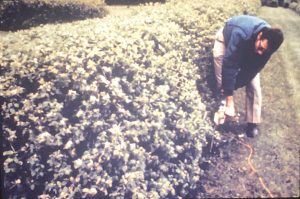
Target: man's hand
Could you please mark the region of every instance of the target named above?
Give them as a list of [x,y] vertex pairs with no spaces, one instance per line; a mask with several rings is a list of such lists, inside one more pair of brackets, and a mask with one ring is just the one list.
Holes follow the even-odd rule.
[[232,120],[232,119],[236,120],[237,118],[235,111],[234,104],[233,96],[229,96],[222,100],[218,110],[214,115],[214,121],[216,125],[220,125],[225,123],[225,121]]
[[226,105],[226,101],[224,98],[220,103],[219,107],[217,111],[216,113],[215,111],[214,117],[214,121],[216,125],[219,125],[224,123],[225,121],[225,113]]

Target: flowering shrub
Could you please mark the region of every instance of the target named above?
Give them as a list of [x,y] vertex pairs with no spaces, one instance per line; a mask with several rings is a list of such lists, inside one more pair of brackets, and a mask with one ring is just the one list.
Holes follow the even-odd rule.
[[199,181],[202,172],[199,165],[202,159],[202,148],[207,145],[206,136],[212,136],[219,140],[219,134],[213,129],[210,119],[206,116],[210,110],[208,98],[211,94],[206,82],[211,62],[211,51],[214,35],[228,17],[243,13],[255,14],[256,8],[260,6],[258,1],[227,0],[215,1],[213,7],[209,0],[190,2],[172,1],[159,6],[142,6],[137,14],[123,21],[117,17],[109,16],[103,19],[92,19],[64,24],[48,25],[11,33],[1,38],[1,77],[0,82],[1,102],[1,114],[3,118],[5,194],[13,198],[99,198],[103,197],[138,198],[161,198],[190,195],[199,189]]

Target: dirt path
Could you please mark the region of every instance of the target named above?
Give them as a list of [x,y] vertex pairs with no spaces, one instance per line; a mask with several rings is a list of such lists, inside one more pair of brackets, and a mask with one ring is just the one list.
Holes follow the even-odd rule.
[[[258,15],[266,20],[272,25],[276,24],[283,28],[285,40],[278,52],[274,54],[261,75],[263,94],[263,111],[262,109],[263,122],[261,126],[261,134],[257,137],[253,139],[247,138],[240,138],[236,139],[236,133],[240,134],[242,132],[224,132],[224,135],[227,139],[228,143],[219,149],[219,153],[208,161],[209,167],[203,179],[203,185],[205,190],[204,197],[299,197],[300,162],[300,133],[299,129],[300,123],[299,117],[300,111],[300,70],[299,66],[300,60],[300,17],[289,9],[279,8],[262,7],[259,12]],[[239,103],[239,109],[243,116],[243,103]],[[253,172],[249,163],[250,159],[257,173]],[[244,93],[244,90],[238,92],[239,99]],[[250,147],[252,147],[253,152],[251,158],[249,155],[251,151]],[[238,101],[244,101],[243,98]]]

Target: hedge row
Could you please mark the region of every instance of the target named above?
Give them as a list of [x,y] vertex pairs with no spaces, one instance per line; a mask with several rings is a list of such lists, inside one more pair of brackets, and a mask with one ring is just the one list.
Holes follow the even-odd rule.
[[0,10],[0,31],[14,31],[22,29],[26,29],[38,26],[42,24],[46,24],[53,23],[51,24],[70,22],[78,20],[84,20],[88,18],[101,18],[106,15],[106,11],[102,6],[90,3],[86,5],[80,2],[76,3],[76,2],[65,1],[62,3],[56,0],[51,3],[51,1],[25,0],[15,0],[11,1],[6,1],[1,5]]
[[298,0],[261,0],[262,5],[264,6],[268,6],[277,7],[279,6],[292,9],[293,10],[299,14],[300,12],[300,1]]

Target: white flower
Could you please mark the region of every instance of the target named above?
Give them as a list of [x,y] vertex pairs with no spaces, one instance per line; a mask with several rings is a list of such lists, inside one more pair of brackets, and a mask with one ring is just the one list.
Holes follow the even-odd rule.
[[110,84],[110,81],[106,79],[107,78],[101,75],[98,77],[100,78],[100,82],[106,84],[106,85]]
[[8,141],[12,142],[17,138],[16,133],[16,131],[14,130],[12,130],[8,128],[4,128],[5,131],[8,132],[8,138],[7,136]]
[[74,168],[76,169],[81,167],[83,163],[84,162],[80,159],[78,159],[74,161]]
[[3,94],[3,96],[5,96],[9,97],[23,93],[24,89],[23,87],[13,87],[15,88],[11,88],[7,91],[4,91]]
[[89,101],[90,99],[90,101],[92,104],[97,102],[98,100],[96,96],[92,95],[91,94]]
[[72,99],[70,100],[74,100],[78,94],[77,93],[77,92],[73,90],[69,90],[67,95]]
[[80,109],[79,109],[77,113],[76,112],[76,117],[80,118],[81,117],[84,115],[84,111]]
[[70,140],[65,144],[64,149],[69,149],[73,146],[73,142]]
[[16,179],[18,180],[15,180],[15,184],[21,184],[21,180],[20,179]]
[[36,141],[37,139],[37,142],[41,144],[42,143],[46,143],[44,142],[48,143],[52,141],[53,137],[50,133],[46,132],[42,133],[41,134],[37,136]]
[[85,188],[82,190],[85,194],[86,193],[89,195],[93,196],[97,194],[97,192],[96,188],[92,188],[88,189],[89,188]]
[[38,198],[39,199],[50,199],[50,196],[47,194],[41,194],[43,195],[39,195]]

